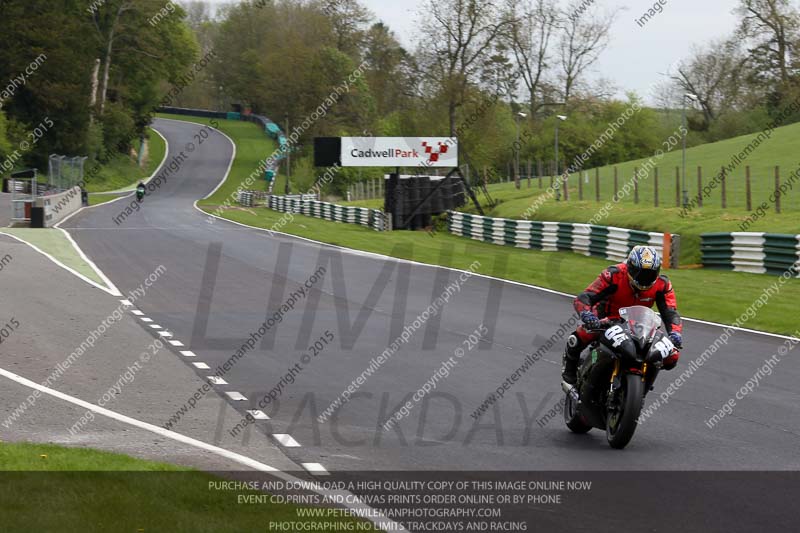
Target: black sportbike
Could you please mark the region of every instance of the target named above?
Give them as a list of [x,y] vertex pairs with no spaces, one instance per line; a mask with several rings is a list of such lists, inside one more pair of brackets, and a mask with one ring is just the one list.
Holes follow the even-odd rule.
[[604,429],[611,448],[622,449],[630,442],[635,431],[646,394],[651,390],[665,358],[673,353],[675,346],[666,333],[661,330],[662,320],[653,310],[642,306],[620,308],[620,320],[603,320],[602,334],[583,356],[575,386],[562,382],[562,388],[565,393],[564,415],[567,428],[576,433],[586,433],[593,428]]

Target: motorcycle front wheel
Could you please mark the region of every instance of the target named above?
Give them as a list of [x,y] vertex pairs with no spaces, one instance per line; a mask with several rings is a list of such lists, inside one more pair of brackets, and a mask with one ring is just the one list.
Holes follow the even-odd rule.
[[609,445],[616,449],[624,449],[632,438],[636,429],[644,398],[644,384],[641,376],[634,374],[626,374],[624,379],[617,410],[608,412],[606,423],[606,434]]

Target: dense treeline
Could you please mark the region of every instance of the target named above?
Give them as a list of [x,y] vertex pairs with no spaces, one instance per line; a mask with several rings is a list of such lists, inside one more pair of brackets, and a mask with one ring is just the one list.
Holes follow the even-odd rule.
[[[684,92],[696,93],[700,101],[689,111],[690,145],[760,130],[785,107],[797,91],[798,14],[792,3],[784,0],[740,0],[735,11],[742,24],[726,43],[711,43],[676,66],[662,86],[653,88],[652,94],[613,98],[617,90],[610,82],[589,79],[591,70],[611,39],[611,28],[619,12],[577,0],[565,3],[552,0],[427,0],[412,50],[402,46],[395,34],[356,0],[251,0],[228,6],[213,16],[202,2],[191,2],[187,9],[202,48],[215,51],[216,60],[203,81],[181,97],[183,105],[241,104],[281,122],[296,125],[312,114],[328,94],[355,72],[365,72],[328,113],[302,133],[296,175],[311,175],[308,144],[314,135],[458,135],[472,170],[488,167],[492,176],[505,175],[509,162],[514,159],[518,125],[521,130],[520,159],[554,159],[553,135],[557,113],[570,117],[561,125],[561,158],[569,164],[584,154],[583,168],[652,155],[679,127]],[[643,99],[660,100],[660,107],[645,107]],[[343,177],[356,180],[355,173],[344,170]]]
[[[0,2],[0,81],[0,104],[3,112],[0,117],[0,154],[4,159],[45,168],[48,154],[87,155],[102,162],[139,147],[138,141],[165,91],[189,69],[198,52],[195,37],[184,21],[185,14],[179,6],[163,0],[4,0]],[[43,134],[34,145],[25,150],[24,139],[38,127]]]
[[[695,93],[699,101],[689,110],[690,145],[759,130],[800,95],[798,72],[800,14],[790,0],[738,0],[734,8],[740,24],[728,39],[699,48],[667,74],[667,81],[649,94],[615,98],[619,90],[609,81],[590,78],[594,65],[611,40],[613,24],[620,12],[578,0],[425,0],[411,47],[403,46],[395,33],[356,0],[243,0],[214,11],[204,2],[184,2],[182,7],[163,0],[0,0],[0,20],[4,21],[0,47],[0,79],[13,79],[43,53],[47,58],[30,79],[2,102],[7,120],[0,113],[0,153],[12,149],[23,133],[49,115],[55,124],[28,157],[38,162],[49,153],[88,154],[101,159],[133,148],[155,105],[167,95],[172,105],[224,109],[236,104],[271,117],[300,135],[293,158],[295,177],[311,180],[310,140],[318,135],[457,135],[471,170],[489,168],[492,176],[504,175],[518,148],[522,159],[554,159],[553,135],[559,113],[569,117],[561,126],[561,158],[569,164],[580,157],[584,168],[652,155],[680,126],[683,93]],[[335,187],[340,191],[361,173],[344,169]],[[785,124],[800,119],[790,115]]]

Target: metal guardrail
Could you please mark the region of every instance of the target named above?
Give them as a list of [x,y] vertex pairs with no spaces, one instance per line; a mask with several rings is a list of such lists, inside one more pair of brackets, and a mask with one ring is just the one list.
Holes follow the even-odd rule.
[[793,268],[796,277],[800,277],[800,235],[745,232],[735,232],[731,233],[709,233],[701,235],[701,248],[703,267],[752,273],[781,275]]

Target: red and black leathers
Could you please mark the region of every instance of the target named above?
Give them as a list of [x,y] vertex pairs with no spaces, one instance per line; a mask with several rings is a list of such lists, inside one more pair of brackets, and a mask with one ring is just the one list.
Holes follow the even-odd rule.
[[[623,263],[607,268],[583,293],[574,300],[574,307],[578,313],[589,311],[601,318],[619,319],[619,308],[639,305],[647,307],[657,306],[667,331],[681,333],[682,325],[672,284],[666,276],[660,276],[652,287],[645,291],[639,291],[633,288],[628,278],[627,265]],[[567,351],[567,357],[576,360],[587,345],[596,339],[599,333],[590,333],[580,325],[575,332],[576,339],[570,341]],[[664,368],[671,369],[677,364],[680,353],[676,352],[664,360]]]

